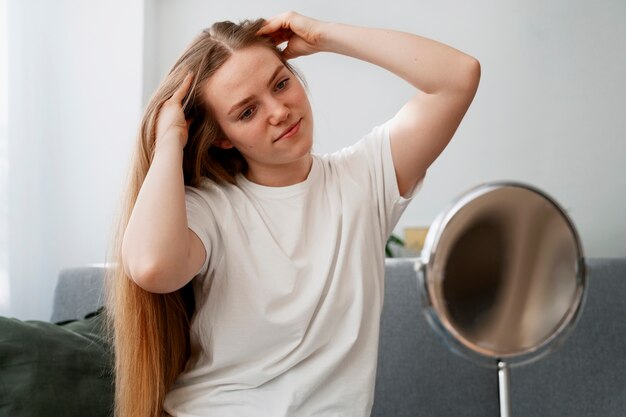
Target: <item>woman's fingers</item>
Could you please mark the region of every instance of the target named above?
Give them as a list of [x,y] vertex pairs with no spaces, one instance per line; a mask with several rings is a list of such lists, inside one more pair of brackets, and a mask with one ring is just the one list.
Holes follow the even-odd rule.
[[290,59],[305,55],[312,54],[321,50],[320,40],[321,34],[324,29],[323,22],[304,16],[294,12],[287,12],[267,20],[257,33],[260,36],[269,36],[277,46],[287,41],[287,45],[283,51],[285,59]]
[[288,12],[271,18],[266,20],[263,26],[259,30],[256,34],[258,36],[269,35],[271,36],[277,32],[281,29],[289,29],[290,15],[296,14],[292,12]]
[[298,36],[308,43],[312,45],[317,43],[319,37],[320,27],[320,21],[304,16],[294,12],[287,12],[267,20],[257,33],[258,36],[267,35],[275,39],[283,41],[288,40],[294,35]]
[[186,145],[189,128],[193,121],[192,119],[186,120],[183,108],[183,101],[190,89],[194,77],[193,73],[189,72],[170,98],[163,103],[159,109],[156,121],[156,140],[157,146],[162,143],[169,141],[168,137],[172,137],[180,143],[181,149]]
[[310,47],[310,45],[297,36],[292,36],[287,45],[283,50],[283,54],[284,58],[288,60],[296,58],[301,56],[310,55],[316,51]]
[[178,88],[173,94],[172,99],[178,103],[182,103],[183,99],[189,90],[193,79],[193,73],[189,72],[186,76],[181,84]]
[[289,29],[285,29],[281,28],[276,31],[265,35],[270,37],[275,45],[277,46],[281,44],[290,40],[294,33]]

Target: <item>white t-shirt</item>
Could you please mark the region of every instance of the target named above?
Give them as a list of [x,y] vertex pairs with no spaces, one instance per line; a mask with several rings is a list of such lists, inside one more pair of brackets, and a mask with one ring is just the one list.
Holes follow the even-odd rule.
[[268,187],[255,184],[240,176],[236,185],[219,186],[207,179],[197,188],[186,188],[188,226],[200,237],[207,251],[207,261],[193,281],[197,309],[191,324],[192,357],[166,397],[165,410],[171,415],[181,417],[241,417],[321,416],[364,417],[370,415],[373,400],[379,332],[379,320],[383,302],[384,248],[386,241],[413,194],[406,199],[399,195],[390,149],[388,123],[377,127],[355,145],[329,155],[314,156],[311,171],[304,182],[285,187]]

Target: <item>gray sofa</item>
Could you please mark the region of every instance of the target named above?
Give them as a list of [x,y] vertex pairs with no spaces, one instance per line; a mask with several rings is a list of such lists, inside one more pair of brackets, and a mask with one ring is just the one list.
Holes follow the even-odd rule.
[[[558,349],[541,360],[525,366],[511,369],[512,416],[626,417],[626,259],[614,259],[588,259],[588,292],[582,315],[576,327]],[[499,416],[497,377],[496,371],[478,366],[450,352],[430,327],[421,311],[415,273],[412,259],[388,259],[386,265],[385,301],[381,324],[380,348],[375,400],[372,415],[376,417],[482,416]],[[87,267],[61,271],[56,289],[52,322],[81,318],[102,305],[102,267]]]

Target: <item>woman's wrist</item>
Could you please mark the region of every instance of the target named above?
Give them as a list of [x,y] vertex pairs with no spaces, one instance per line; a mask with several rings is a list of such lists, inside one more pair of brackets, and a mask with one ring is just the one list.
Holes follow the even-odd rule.
[[319,42],[319,47],[321,51],[339,54],[353,57],[359,59],[364,59],[363,55],[363,51],[368,49],[371,45],[364,41],[367,37],[372,37],[379,30],[372,28],[362,27],[336,22],[324,22],[323,26],[320,31]]
[[183,139],[174,134],[167,134],[162,137],[158,138],[155,142],[155,156],[158,154],[169,153],[173,153],[178,155],[182,155],[186,140]]
[[320,22],[320,28],[318,34],[318,39],[317,44],[320,52],[336,52],[333,48],[334,41],[333,43],[334,36],[341,24],[336,22],[327,22],[323,21],[325,22]]

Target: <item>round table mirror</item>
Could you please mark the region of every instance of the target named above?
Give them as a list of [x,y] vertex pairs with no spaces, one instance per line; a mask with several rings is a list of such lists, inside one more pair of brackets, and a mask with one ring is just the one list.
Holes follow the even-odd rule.
[[480,364],[497,368],[500,388],[500,408],[502,416],[510,416],[509,366],[523,364],[537,359],[554,349],[572,328],[581,311],[586,285],[585,265],[579,237],[573,224],[563,209],[551,198],[536,188],[523,184],[507,182],[484,184],[465,193],[438,216],[429,229],[421,255],[416,265],[424,310],[432,326],[455,352]]

